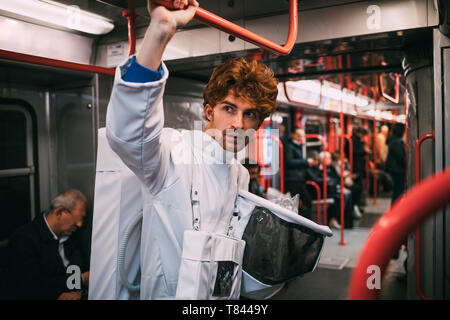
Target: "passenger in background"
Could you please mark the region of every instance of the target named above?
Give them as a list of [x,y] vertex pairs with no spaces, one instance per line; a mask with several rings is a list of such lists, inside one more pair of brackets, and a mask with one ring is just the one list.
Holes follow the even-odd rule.
[[378,185],[381,190],[378,191],[391,192],[393,184],[391,177],[386,173],[385,165],[387,158],[388,153],[388,149],[387,140],[389,136],[389,127],[386,125],[382,125],[379,132],[376,137],[375,152],[375,157],[377,172]]
[[[351,169],[349,165],[348,160],[344,157],[344,184],[345,190],[349,190],[351,195],[352,213],[352,217],[358,219],[362,218],[362,214],[357,204],[353,200],[353,194],[360,194],[362,190],[358,190],[359,186],[355,184],[353,180],[356,176],[355,174],[351,173]],[[341,152],[337,151],[331,154],[331,164],[335,169],[338,176],[340,177],[341,166],[340,165],[340,153]]]
[[[337,197],[337,186],[338,180],[333,177],[328,175],[328,169],[327,172],[327,199],[333,199],[334,203],[327,206],[327,211],[328,225],[333,228],[340,229],[341,227],[338,221],[340,220],[339,207],[335,202],[340,200]],[[308,154],[308,159],[311,159],[311,164],[307,171],[307,179],[316,182],[319,186],[323,193],[324,188],[323,171],[323,166],[321,162],[320,155],[317,151],[310,151]]]
[[[69,189],[55,198],[49,211],[39,215],[30,223],[19,228],[13,235],[8,245],[9,259],[9,296],[13,299],[37,299],[80,300],[82,296],[82,289],[89,285],[89,274],[88,267],[83,258],[77,237],[71,237],[77,229],[81,228],[86,211],[86,198],[79,190]],[[69,266],[76,266],[71,272]]]
[[392,137],[388,141],[388,154],[386,162],[386,169],[392,178],[393,182],[393,192],[391,205],[393,205],[398,198],[404,193],[405,189],[406,154],[405,149],[405,145],[403,141],[404,130],[404,125],[400,123],[396,123],[393,128],[393,133]]
[[250,158],[246,158],[244,164],[243,162],[243,166],[249,171],[250,180],[249,185],[249,189],[248,191],[254,194],[263,198],[267,198],[264,190],[261,184],[260,183],[262,177],[261,176],[261,167],[253,160],[248,159]]
[[290,192],[292,196],[299,194],[303,207],[299,212],[304,212],[304,216],[309,219],[311,219],[311,197],[305,185],[306,177],[306,171],[309,165],[313,161],[310,159],[306,159],[303,154],[302,147],[302,143],[304,139],[304,130],[298,127],[294,127],[284,146],[284,159],[285,181],[285,192]]
[[[327,171],[327,177],[336,181],[336,196],[335,203],[337,203],[339,212],[339,220],[342,224],[340,213],[340,192],[341,194],[340,172],[336,168],[335,164],[333,163],[331,154],[328,152],[320,152],[320,160],[323,165],[323,158],[326,157]],[[353,208],[352,195],[351,190],[345,187],[345,177],[344,179],[344,228],[353,228],[353,219],[352,214]],[[349,172],[344,170],[344,176],[349,174]]]
[[[364,138],[367,134],[367,130],[362,127],[355,127],[351,138],[353,145],[353,172],[355,176],[353,180],[356,187],[353,194],[353,199],[354,203],[358,205],[361,210],[364,203],[362,195],[363,187],[363,180],[366,176],[366,160],[365,158],[368,154],[363,141]],[[350,159],[350,151],[349,143],[345,140],[345,152],[346,158]]]
[[386,141],[389,135],[389,127],[386,125],[382,125],[379,132],[376,137],[375,152],[376,164],[379,169],[383,169],[387,158],[388,152],[388,147],[386,143]]

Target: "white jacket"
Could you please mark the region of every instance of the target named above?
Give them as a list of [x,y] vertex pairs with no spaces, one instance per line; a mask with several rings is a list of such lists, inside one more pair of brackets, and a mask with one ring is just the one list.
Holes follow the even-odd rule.
[[[220,145],[208,135],[200,131],[177,130],[164,128],[164,116],[162,99],[165,85],[169,72],[163,63],[163,75],[160,80],[146,83],[134,83],[122,81],[122,76],[126,71],[130,63],[130,59],[117,68],[111,97],[107,112],[106,133],[110,146],[143,183],[146,189],[143,218],[141,248],[141,299],[162,299],[175,297],[183,243],[183,231],[193,228],[191,197],[192,172],[198,176],[200,187],[201,230],[213,233],[227,234],[234,202],[234,196],[229,193],[228,179],[231,163],[236,164],[232,154],[224,151]],[[247,190],[249,179],[248,171],[238,163],[239,188]],[[230,208],[225,215],[221,214],[223,205]],[[193,157],[200,166],[191,166]],[[222,160],[225,155],[226,161]]]

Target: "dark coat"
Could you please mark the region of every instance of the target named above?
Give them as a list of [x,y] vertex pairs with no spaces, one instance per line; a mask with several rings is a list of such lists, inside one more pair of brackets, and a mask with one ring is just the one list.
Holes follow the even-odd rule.
[[[351,138],[353,145],[353,172],[359,174],[360,177],[366,177],[366,161],[365,157],[367,153],[364,148],[364,144],[360,137],[354,133]],[[350,159],[350,148],[347,140],[346,139],[344,149],[347,159]]]
[[[9,285],[9,291],[8,296],[13,299],[57,299],[61,293],[70,291],[67,286],[67,280],[73,274],[68,274],[58,251],[59,241],[54,239],[44,220],[43,215],[39,214],[32,222],[19,228],[13,235],[8,244],[8,251],[9,259],[8,263]],[[77,236],[72,235],[64,244],[65,257],[69,260],[69,265],[78,265],[83,273],[88,270],[88,266],[84,264],[81,252],[79,249]]]
[[286,181],[295,182],[304,182],[306,179],[306,170],[308,167],[308,163],[303,154],[302,149],[302,145],[296,145],[289,137],[284,145],[284,175]]
[[397,137],[393,137],[388,140],[388,154],[385,167],[387,172],[391,174],[397,174],[404,175],[405,173],[406,162],[405,147],[404,143],[402,139]]

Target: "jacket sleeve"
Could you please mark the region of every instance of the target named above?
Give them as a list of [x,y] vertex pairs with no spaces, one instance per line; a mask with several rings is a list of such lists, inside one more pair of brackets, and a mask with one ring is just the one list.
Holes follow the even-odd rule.
[[122,80],[133,61],[130,57],[126,62],[117,68],[113,87],[106,118],[106,136],[111,147],[125,163],[148,188],[153,195],[162,189],[168,171],[170,155],[168,147],[160,140],[164,122],[164,116],[162,99],[168,74],[166,66],[162,62],[162,75],[160,80],[145,82],[133,82]]
[[39,244],[26,235],[20,234],[11,239],[10,245],[10,269],[14,279],[11,285],[11,289],[15,298],[22,299],[57,299],[60,294],[64,292],[70,291],[67,287],[67,280],[70,275],[47,275],[43,274],[39,266]]
[[294,151],[288,144],[285,153],[285,159],[286,169],[299,168],[307,168],[308,166],[308,161],[304,158],[296,158],[294,155]]

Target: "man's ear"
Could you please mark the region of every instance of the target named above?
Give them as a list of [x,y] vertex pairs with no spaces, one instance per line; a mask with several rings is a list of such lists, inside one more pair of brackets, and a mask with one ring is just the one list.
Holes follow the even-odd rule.
[[211,105],[207,104],[206,104],[204,108],[205,116],[208,121],[212,121],[213,119],[213,115],[214,117],[213,112],[214,112],[213,109],[214,109]]

